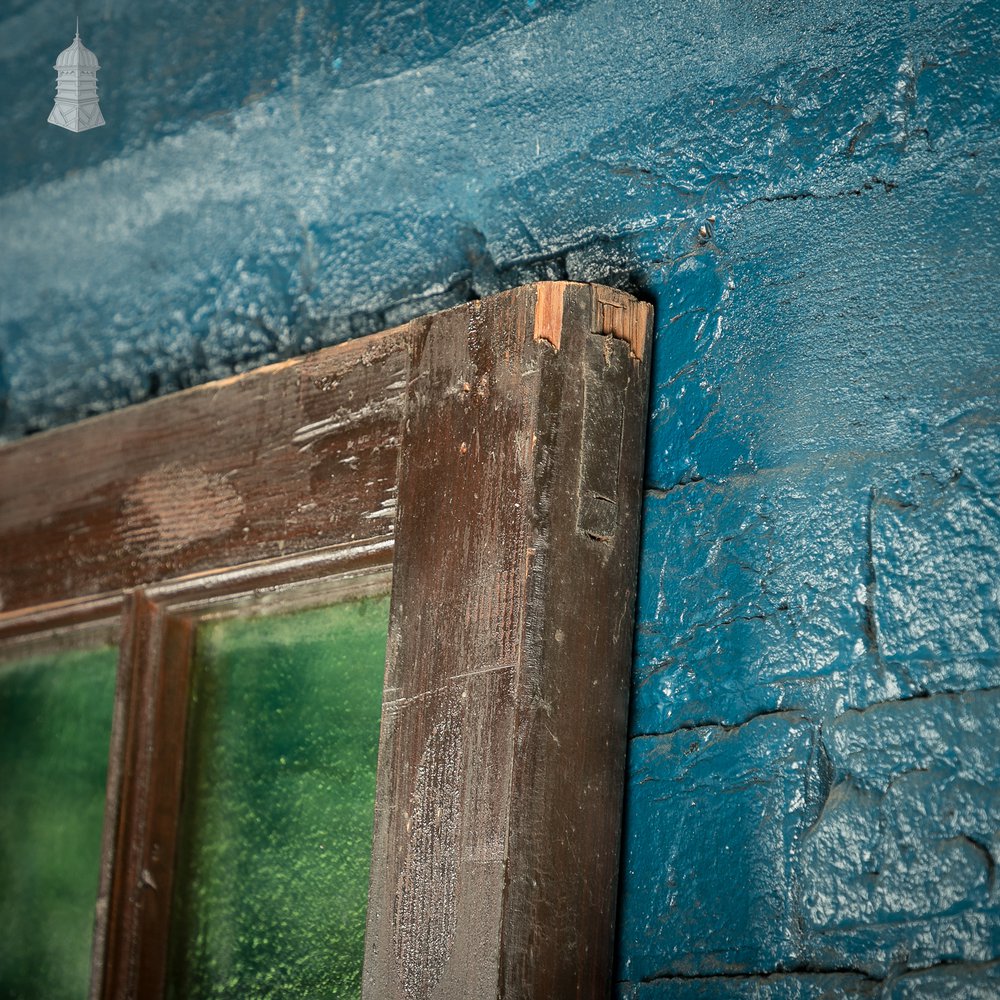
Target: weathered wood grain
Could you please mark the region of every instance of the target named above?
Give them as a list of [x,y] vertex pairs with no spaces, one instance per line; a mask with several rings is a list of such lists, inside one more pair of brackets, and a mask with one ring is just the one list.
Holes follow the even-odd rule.
[[160,580],[368,537],[391,537],[395,497],[398,434],[407,360],[405,327],[42,434],[0,449],[0,616],[9,619],[22,609],[68,599],[114,592]]
[[118,688],[126,703],[124,719],[115,713],[124,731],[112,734],[119,746],[120,767],[111,775],[108,823],[116,829],[105,845],[112,859],[110,877],[103,878],[98,901],[98,916],[106,915],[106,926],[98,927],[94,968],[104,968],[100,995],[108,1000],[163,996],[183,769],[191,662],[194,648],[194,622],[190,617],[174,615],[138,590],[126,600],[127,625],[123,634],[121,673],[128,680]]
[[357,341],[0,448],[0,650],[110,631],[121,614],[122,649],[112,742],[91,997],[162,998],[165,981],[194,630],[199,618],[343,598],[385,584],[391,560],[393,588],[364,980],[366,998],[599,997],[610,982],[648,358],[649,308],[610,288],[543,282]]
[[364,980],[367,1000],[604,997],[610,987],[648,363],[649,307],[612,290],[562,283],[517,290],[414,325],[409,388],[401,447],[393,591],[380,750]]
[[188,715],[197,624],[206,618],[266,610],[277,614],[299,607],[352,599],[374,592],[386,592],[391,546],[374,543],[360,546],[346,545],[301,556],[162,583],[126,594],[106,805],[106,816],[93,950],[91,997],[106,1000],[159,1000],[165,995],[169,976],[171,914],[181,826]]

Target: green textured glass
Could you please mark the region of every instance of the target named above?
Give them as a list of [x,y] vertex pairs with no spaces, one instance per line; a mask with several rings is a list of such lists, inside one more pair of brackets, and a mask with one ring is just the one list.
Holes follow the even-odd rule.
[[0,997],[58,1000],[87,997],[95,902],[98,887],[100,851],[117,656],[113,647],[94,650],[65,652],[0,666],[0,930]]
[[186,774],[182,849],[172,920],[170,996],[182,1000],[206,998],[354,998],[360,995],[382,689],[387,636],[389,598],[359,600],[288,615],[208,623],[198,629]]

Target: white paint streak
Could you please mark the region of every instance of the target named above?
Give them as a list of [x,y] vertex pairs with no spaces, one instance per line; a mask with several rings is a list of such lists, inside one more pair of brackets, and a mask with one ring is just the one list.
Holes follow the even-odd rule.
[[396,508],[396,501],[395,497],[390,497],[381,501],[380,509],[365,514],[364,518],[369,520],[381,518],[391,518],[395,516]]
[[317,438],[347,426],[352,422],[350,418],[346,419],[339,415],[334,416],[302,426],[295,431],[292,438],[293,444],[301,444],[312,441]]

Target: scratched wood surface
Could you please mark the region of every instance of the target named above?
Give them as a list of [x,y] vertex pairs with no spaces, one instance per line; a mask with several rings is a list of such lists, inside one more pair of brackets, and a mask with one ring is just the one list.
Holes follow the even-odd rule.
[[380,749],[364,979],[365,1000],[603,997],[610,991],[648,365],[649,307],[610,289],[556,282],[517,290],[413,325],[408,395],[401,447],[392,605]]
[[32,606],[114,592],[163,579],[295,553],[366,537],[391,537],[395,495],[398,435],[407,360],[405,327],[58,429],[0,449],[0,624]]
[[0,649],[121,619],[122,651],[111,749],[91,996],[114,1000],[163,997],[194,622],[206,615],[361,593],[392,571],[393,601],[381,741],[364,984],[366,998],[604,997],[610,984],[651,311],[625,294],[594,286],[544,282],[419,320],[401,328],[0,448]]
[[160,997],[164,989],[183,768],[190,675],[195,628],[193,619],[173,614],[138,590],[127,599],[122,644],[122,675],[128,678],[122,752],[124,783],[121,773],[115,775],[118,785],[111,792],[115,831],[108,844],[111,864],[104,864],[97,906],[99,916],[97,945],[103,953],[103,980],[92,984],[106,998]]

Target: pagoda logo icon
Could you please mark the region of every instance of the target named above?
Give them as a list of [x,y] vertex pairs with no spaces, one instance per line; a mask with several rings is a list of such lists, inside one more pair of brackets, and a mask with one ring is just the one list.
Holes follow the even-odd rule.
[[105,122],[99,106],[97,92],[97,72],[100,67],[96,55],[84,46],[79,35],[79,19],[74,42],[58,56],[55,66],[57,73],[57,92],[53,108],[48,118],[49,123],[77,132],[103,126]]

